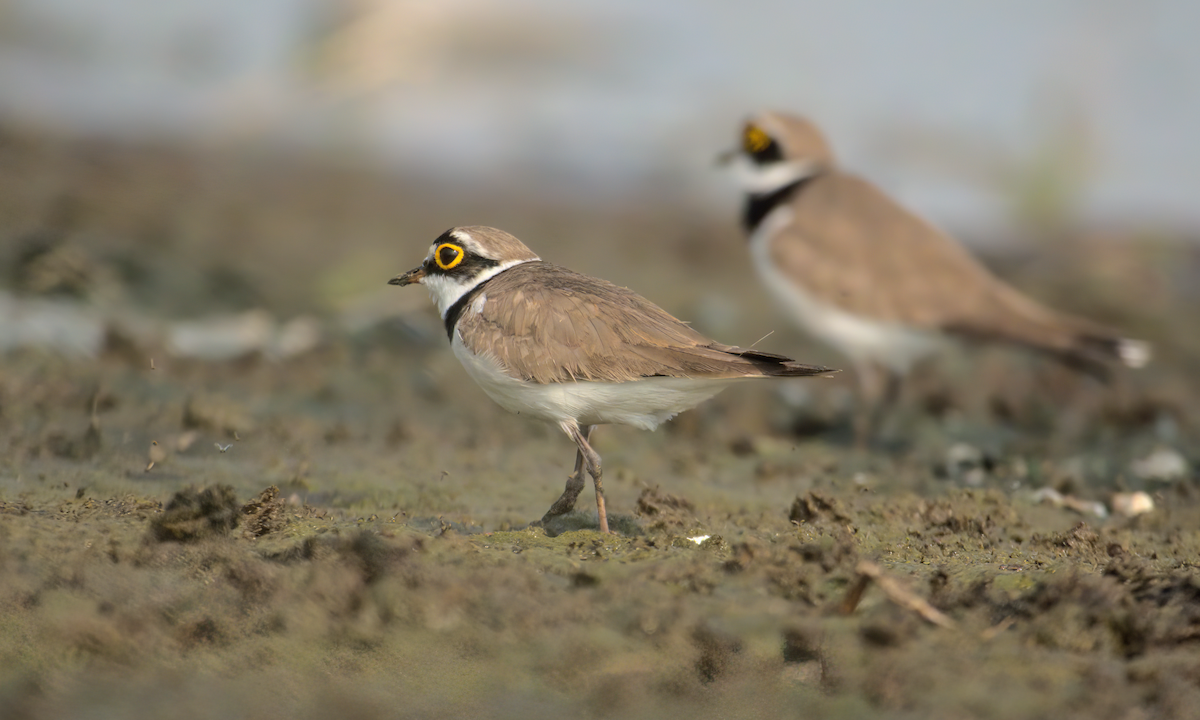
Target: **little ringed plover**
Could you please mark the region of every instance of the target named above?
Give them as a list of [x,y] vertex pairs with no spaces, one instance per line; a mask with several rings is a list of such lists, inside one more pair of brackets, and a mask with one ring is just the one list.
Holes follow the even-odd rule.
[[585,466],[594,483],[600,530],[608,533],[600,457],[588,442],[596,424],[623,424],[649,430],[720,392],[731,383],[753,378],[821,375],[833,372],[829,368],[801,364],[787,357],[713,342],[633,291],[543,261],[514,236],[491,227],[456,227],[437,237],[420,266],[390,280],[393,285],[425,284],[440,312],[454,354],[485,393],[506,410],[553,423],[577,444],[575,468],[560,498],[549,509],[542,522],[570,511],[583,488]]
[[905,209],[868,181],[839,169],[821,132],[807,119],[779,112],[766,112],[743,123],[739,150],[728,153],[746,193],[742,219],[754,265],[769,293],[804,330],[847,356],[857,371],[862,402],[855,424],[856,439],[861,445],[873,435],[881,415],[897,394],[899,381],[916,361],[936,351],[945,337],[1006,342],[1045,352],[1074,367],[1102,376],[1114,362],[1137,368],[1150,361],[1150,347],[1102,325],[1047,308],[999,280],[949,236]]

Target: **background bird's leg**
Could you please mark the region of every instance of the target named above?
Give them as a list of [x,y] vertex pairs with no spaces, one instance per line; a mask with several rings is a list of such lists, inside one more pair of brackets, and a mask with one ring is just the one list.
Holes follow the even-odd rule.
[[600,532],[609,533],[604,496],[602,486],[602,475],[601,458],[588,443],[593,426],[588,426],[586,435],[580,431],[577,425],[573,422],[568,425],[564,423],[563,428],[576,443],[580,453],[585,461],[587,470],[591,476],[595,487],[597,508]]
[[890,369],[874,363],[860,363],[856,368],[859,384],[859,402],[855,412],[854,423],[855,446],[859,449],[865,449],[877,438],[888,412],[898,399],[900,388],[900,376]]
[[[556,500],[542,518],[540,522],[544,524],[552,518],[569,512],[574,508],[577,498],[585,487],[584,474],[584,464],[585,460],[582,448],[577,447],[576,459],[573,473],[568,477],[565,488],[560,498]],[[587,426],[582,434],[586,441],[590,436],[595,426]],[[574,440],[575,436],[570,432],[566,432]]]

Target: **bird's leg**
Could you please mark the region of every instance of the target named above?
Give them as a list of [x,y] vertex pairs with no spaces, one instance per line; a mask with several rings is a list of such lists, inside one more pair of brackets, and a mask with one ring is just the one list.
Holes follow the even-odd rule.
[[[559,499],[555,501],[540,521],[543,525],[551,518],[568,513],[574,508],[577,498],[585,487],[584,474],[584,456],[582,450],[577,448],[574,471],[568,478],[563,492]],[[591,433],[595,426],[587,426],[583,433],[585,439],[590,438]],[[572,434],[568,431],[568,435]]]
[[855,447],[861,450],[867,449],[879,432],[889,410],[895,403],[899,395],[901,377],[890,369],[874,363],[862,363],[856,369],[859,382],[859,406],[856,411],[854,425]]
[[579,452],[585,461],[587,470],[593,479],[596,495],[596,501],[599,524],[599,530],[603,533],[609,533],[605,503],[602,486],[602,474],[601,459],[588,442],[593,426],[588,427],[587,437],[580,431],[576,423],[572,422],[570,424],[564,423],[562,426],[565,432],[576,442]]

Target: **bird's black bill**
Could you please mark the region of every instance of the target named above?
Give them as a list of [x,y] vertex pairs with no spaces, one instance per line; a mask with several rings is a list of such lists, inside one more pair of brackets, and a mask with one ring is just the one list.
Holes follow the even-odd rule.
[[387,282],[391,285],[404,286],[415,283],[419,283],[426,274],[424,266],[422,265],[392,279]]

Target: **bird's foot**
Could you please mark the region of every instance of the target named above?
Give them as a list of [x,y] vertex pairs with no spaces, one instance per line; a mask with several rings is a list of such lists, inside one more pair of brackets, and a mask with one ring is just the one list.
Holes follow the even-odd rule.
[[569,476],[563,493],[551,506],[539,522],[542,525],[556,517],[567,514],[574,509],[577,499],[586,485],[582,474],[574,474]]

